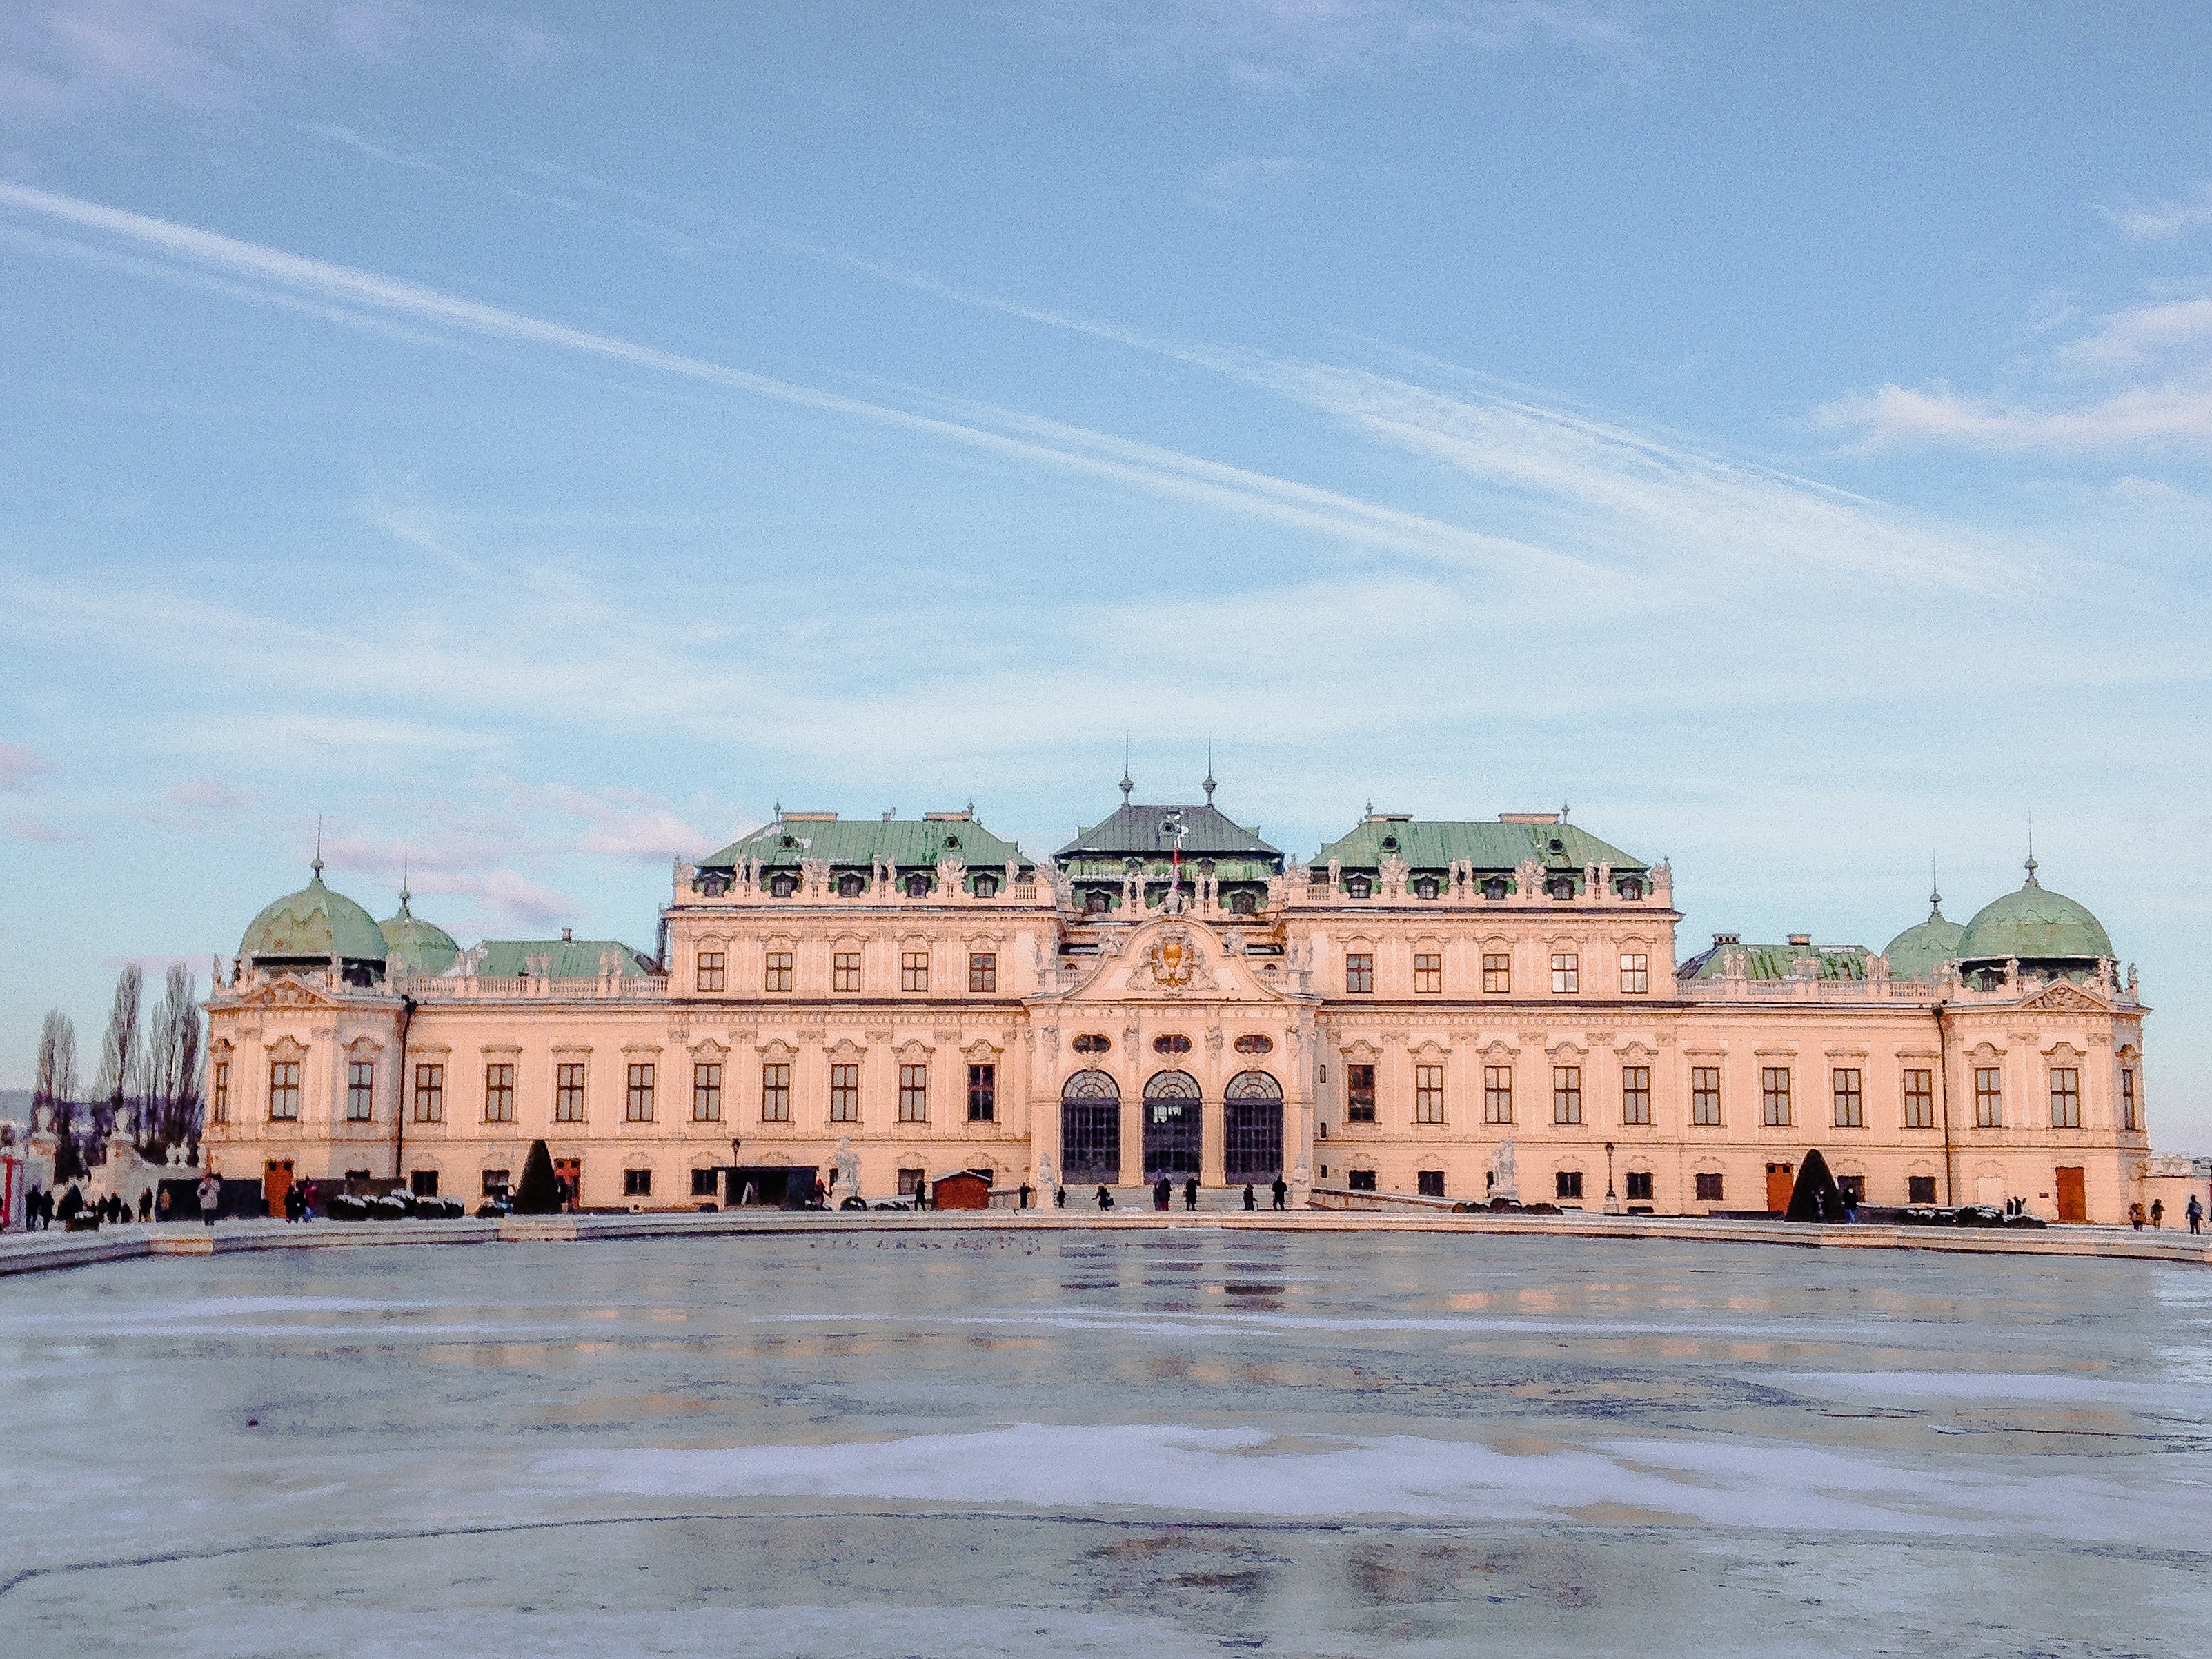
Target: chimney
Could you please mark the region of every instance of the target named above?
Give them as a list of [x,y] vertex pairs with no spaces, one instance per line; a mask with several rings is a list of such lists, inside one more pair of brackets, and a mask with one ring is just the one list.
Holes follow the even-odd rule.
[[1812,944],[1812,936],[1808,933],[1792,933],[1788,936],[1788,942],[1790,945],[1799,947],[1810,947]]
[[562,943],[573,943],[573,929],[569,927],[563,927],[562,934]]

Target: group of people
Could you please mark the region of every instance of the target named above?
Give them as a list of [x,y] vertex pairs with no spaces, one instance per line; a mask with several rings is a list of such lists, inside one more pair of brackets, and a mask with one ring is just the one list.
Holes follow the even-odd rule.
[[[52,1192],[33,1185],[25,1196],[24,1231],[48,1230],[57,1218],[65,1225],[80,1213],[90,1212],[103,1224],[124,1224],[134,1219],[134,1208],[128,1200],[113,1193],[88,1203],[78,1186],[73,1182],[58,1200]],[[135,1220],[143,1223],[151,1221],[155,1199],[150,1188],[141,1193],[135,1209]]]
[[[2147,1223],[2154,1229],[2162,1227],[2165,1208],[2162,1200],[2154,1198],[2147,1209],[2140,1201],[2130,1204],[2129,1220],[2135,1230],[2141,1231]],[[2207,1214],[2206,1206],[2192,1192],[2185,1211],[2190,1234],[2198,1234]]]
[[283,1202],[284,1215],[288,1222],[313,1221],[320,1194],[315,1182],[311,1179],[304,1182],[288,1185]]
[[[1155,1211],[1165,1212],[1172,1209],[1174,1182],[1164,1173],[1158,1177],[1152,1188]],[[1271,1185],[1273,1210],[1286,1211],[1289,1189],[1287,1182],[1279,1174]],[[1200,1184],[1195,1176],[1187,1177],[1182,1188],[1186,1211],[1196,1212]],[[1096,1204],[1101,1211],[1109,1211],[1115,1206],[1112,1189],[1102,1183],[1096,1190]],[[1243,1189],[1243,1208],[1247,1211],[1257,1210],[1256,1184],[1247,1182]],[[1055,1207],[1066,1207],[1066,1194],[1064,1187],[1055,1190]]]

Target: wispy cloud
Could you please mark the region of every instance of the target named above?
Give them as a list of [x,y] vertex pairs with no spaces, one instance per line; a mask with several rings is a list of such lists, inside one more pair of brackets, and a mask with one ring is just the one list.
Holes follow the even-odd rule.
[[[0,204],[154,250],[176,261],[258,283],[272,299],[311,304],[332,320],[381,327],[395,316],[478,337],[557,349],[953,442],[1018,462],[1040,465],[1319,534],[1401,551],[1507,568],[1540,550],[1300,483],[1064,424],[1046,425],[1017,414],[971,404],[959,405],[966,419],[951,420],[890,407],[544,320],[353,267],[299,256],[187,226],[15,184],[0,182]],[[1055,442],[1036,441],[1048,428]]]
[[1255,89],[1292,89],[1348,75],[1376,72],[1402,64],[1468,53],[1500,53],[1549,45],[1610,55],[1640,52],[1645,46],[1635,12],[1626,6],[1590,3],[1586,0],[1045,0],[1042,13],[1051,24],[1124,65],[1169,70],[1206,70]]
[[0,791],[19,793],[28,790],[38,780],[54,772],[53,764],[31,749],[0,742]]
[[2105,208],[2099,209],[2125,234],[2138,240],[2171,240],[2186,230],[2212,224],[2212,179],[2199,184],[2180,198],[2148,206],[2133,205],[2122,209]]
[[2191,297],[2125,307],[2099,318],[2092,327],[2023,367],[2023,389],[2006,393],[1965,393],[1942,384],[1911,389],[1893,383],[1832,401],[1815,412],[1825,424],[1855,434],[1858,447],[1945,447],[1993,452],[2076,453],[2212,447],[2212,297]]
[[9,828],[13,834],[24,840],[47,844],[87,844],[89,838],[81,832],[61,827],[27,816],[18,816],[9,819]]

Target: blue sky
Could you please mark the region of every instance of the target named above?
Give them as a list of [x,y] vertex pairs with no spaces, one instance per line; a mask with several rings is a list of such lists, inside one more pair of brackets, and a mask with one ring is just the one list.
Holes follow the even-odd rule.
[[419,909],[470,937],[575,928],[649,945],[672,856],[714,848],[782,804],[866,814],[965,805],[1040,854],[1111,806],[1127,736],[1141,796],[1192,796],[1212,736],[1223,805],[1301,854],[1375,805],[1444,817],[1550,806],[1676,870],[1686,955],[1717,927],[1879,945],[1923,913],[1931,855],[1955,918],[2017,884],[2031,817],[2045,883],[2091,905],[2144,976],[2157,1144],[2212,1152],[2212,1015],[2207,1012],[2205,556],[2212,502],[2212,34],[2192,8],[1462,3],[1450,0],[1000,0],[997,4],[466,8],[390,0],[33,0],[0,13],[0,1079],[22,1084],[47,1006],[95,1028],[121,960],[205,959],[302,876],[320,814],[333,882],[386,915],[407,857]]

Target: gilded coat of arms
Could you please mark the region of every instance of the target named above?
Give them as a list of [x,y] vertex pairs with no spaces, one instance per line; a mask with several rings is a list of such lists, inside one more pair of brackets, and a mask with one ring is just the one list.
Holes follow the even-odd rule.
[[1175,930],[1164,933],[1147,948],[1144,959],[1155,985],[1166,990],[1178,990],[1188,988],[1201,970],[1201,959],[1194,942],[1187,933]]

